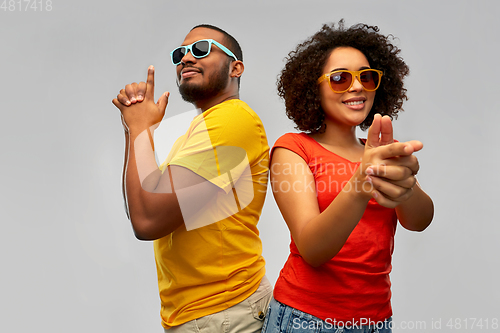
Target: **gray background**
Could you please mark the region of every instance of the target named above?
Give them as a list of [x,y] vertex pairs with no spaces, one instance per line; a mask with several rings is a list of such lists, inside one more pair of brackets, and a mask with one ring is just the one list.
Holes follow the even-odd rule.
[[[191,27],[202,22],[217,25],[237,37],[243,49],[246,68],[241,84],[241,96],[262,118],[271,146],[280,135],[294,130],[276,93],[275,82],[287,53],[326,23],[345,18],[348,26],[360,22],[378,25],[384,34],[393,34],[412,73],[406,82],[410,98],[395,125],[395,137],[400,140],[419,139],[426,145],[418,155],[421,165],[420,182],[433,199],[436,207],[434,222],[424,233],[412,233],[398,227],[392,272],[394,321],[411,329],[395,329],[394,332],[469,331],[491,331],[491,321],[500,319],[498,208],[500,180],[496,172],[499,162],[496,128],[500,122],[498,53],[500,1],[298,1],[294,0],[210,1],[54,1],[50,11],[19,10],[0,9],[1,183],[0,215],[2,228],[1,236],[0,331],[7,332],[161,332],[157,283],[152,243],[136,241],[124,213],[121,190],[124,139],[118,111],[110,102],[126,83],[145,80],[147,66],[156,65],[156,95],[168,90],[172,93],[167,111],[169,117],[194,109],[180,98],[175,83],[174,67],[170,64],[169,51],[180,44]],[[260,224],[269,279],[274,283],[288,254],[289,234],[271,194],[266,203]],[[158,138],[171,137],[166,119],[159,129]],[[483,328],[471,327],[473,318],[482,318]],[[159,158],[166,157],[166,148],[159,143]],[[445,326],[451,318],[454,329]]]

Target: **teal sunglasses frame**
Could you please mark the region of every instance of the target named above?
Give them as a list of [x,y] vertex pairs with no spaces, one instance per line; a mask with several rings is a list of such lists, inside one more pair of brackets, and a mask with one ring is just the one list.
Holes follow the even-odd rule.
[[[184,49],[185,52],[184,55],[191,51],[192,56],[198,59],[203,58],[209,55],[211,51],[212,44],[215,44],[217,46],[229,56],[235,59],[236,60],[238,60],[236,56],[227,48],[213,39],[203,39],[195,42],[189,45],[185,46],[180,46],[171,51],[170,54],[173,65],[177,65],[181,63],[183,61],[175,62],[174,61],[173,56],[174,52],[180,49]],[[192,46],[196,44],[197,43],[202,42],[206,40],[209,44],[207,53],[205,55],[197,56],[192,52]]]

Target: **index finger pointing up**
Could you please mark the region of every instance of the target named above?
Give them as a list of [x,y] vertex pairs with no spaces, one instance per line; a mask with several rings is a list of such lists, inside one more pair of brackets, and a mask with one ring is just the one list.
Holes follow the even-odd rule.
[[154,101],[154,66],[150,65],[148,68],[147,84],[145,97]]
[[366,144],[364,145],[371,148],[380,146],[379,141],[381,129],[381,118],[380,114],[375,114],[371,126],[369,127]]
[[393,135],[393,131],[392,122],[390,117],[386,115],[382,117],[380,122],[381,126],[381,133],[380,144],[383,145],[389,144],[394,142]]

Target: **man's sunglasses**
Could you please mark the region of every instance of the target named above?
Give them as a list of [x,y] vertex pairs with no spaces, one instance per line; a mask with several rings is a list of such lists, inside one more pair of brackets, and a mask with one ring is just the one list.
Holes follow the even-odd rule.
[[332,90],[337,93],[342,93],[348,91],[352,86],[356,77],[366,91],[373,91],[377,90],[380,85],[381,78],[384,72],[374,69],[366,69],[358,71],[338,70],[322,75],[318,80],[318,84],[327,79],[329,79],[329,85]]
[[170,53],[172,62],[175,66],[182,62],[182,59],[190,50],[192,55],[196,58],[202,58],[208,56],[210,53],[212,44],[215,44],[217,46],[229,56],[237,60],[238,60],[236,56],[227,48],[213,39],[206,39],[197,41],[190,45],[184,46],[180,46],[175,49]]

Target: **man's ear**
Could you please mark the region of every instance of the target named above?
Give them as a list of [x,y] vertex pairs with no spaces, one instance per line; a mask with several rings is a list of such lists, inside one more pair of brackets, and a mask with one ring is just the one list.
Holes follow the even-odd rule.
[[230,77],[232,78],[236,78],[241,77],[241,76],[244,71],[244,65],[242,61],[236,60],[231,63],[231,70]]

